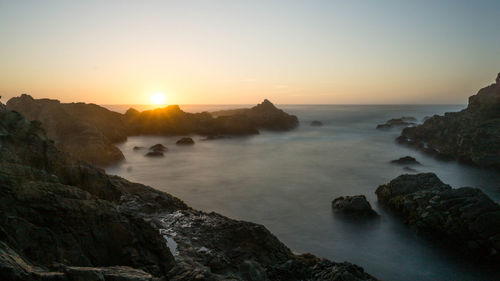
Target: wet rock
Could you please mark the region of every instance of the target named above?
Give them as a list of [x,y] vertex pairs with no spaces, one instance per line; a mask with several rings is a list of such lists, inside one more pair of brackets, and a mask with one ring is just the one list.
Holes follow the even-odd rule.
[[164,153],[160,151],[151,151],[147,153],[144,155],[147,157],[163,157],[164,155]]
[[498,260],[500,248],[500,206],[494,202],[479,189],[468,187],[454,189],[443,183],[434,173],[422,173],[415,175],[401,175],[387,184],[379,186],[376,191],[378,201],[402,216],[405,222],[419,233],[442,241],[456,251],[471,255],[478,259],[491,259]]
[[310,125],[311,126],[317,126],[315,127],[319,126],[323,126],[323,123],[321,121],[315,120],[311,122]]
[[338,197],[332,201],[332,208],[336,213],[351,217],[356,217],[360,218],[367,217],[365,218],[372,217],[377,217],[378,215],[372,208],[370,204],[366,199],[365,195],[358,195],[354,196]]
[[180,139],[175,143],[178,145],[194,145],[195,143],[193,139],[189,137],[184,137]]
[[397,139],[398,142],[421,150],[427,153],[439,156],[441,158],[449,158],[485,167],[500,169],[500,85],[498,82],[480,90],[476,95],[470,97],[468,107],[460,112],[446,113],[442,116],[436,115],[426,120],[423,124],[413,127],[405,128]]
[[414,158],[410,156],[406,156],[395,160],[393,160],[390,162],[394,164],[405,165],[420,165],[420,163]]
[[151,152],[152,151],[155,152],[165,152],[169,149],[168,148],[161,144],[156,144],[150,147]]
[[376,129],[390,129],[396,127],[406,127],[410,126],[415,125],[416,119],[413,117],[402,117],[400,118],[396,118],[388,120],[386,123],[377,125]]

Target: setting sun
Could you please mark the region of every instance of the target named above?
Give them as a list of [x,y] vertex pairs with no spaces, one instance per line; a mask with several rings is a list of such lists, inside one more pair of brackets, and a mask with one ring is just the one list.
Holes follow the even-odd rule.
[[164,94],[162,93],[156,92],[158,93],[154,93],[150,96],[150,100],[151,104],[158,105],[164,105],[166,100],[166,98]]

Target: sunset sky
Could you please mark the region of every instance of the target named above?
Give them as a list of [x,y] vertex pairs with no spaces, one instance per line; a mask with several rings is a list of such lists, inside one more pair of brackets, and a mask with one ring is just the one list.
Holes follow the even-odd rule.
[[500,70],[500,1],[421,1],[305,1],[241,1],[235,0],[123,1],[46,1],[0,0],[0,94],[4,103],[10,97],[26,93],[38,98],[55,98],[65,102],[82,101],[103,104],[148,104],[152,93],[164,92],[168,104],[254,104],[266,97],[279,104],[323,104],[466,103],[468,96],[477,92],[480,87],[491,84]]

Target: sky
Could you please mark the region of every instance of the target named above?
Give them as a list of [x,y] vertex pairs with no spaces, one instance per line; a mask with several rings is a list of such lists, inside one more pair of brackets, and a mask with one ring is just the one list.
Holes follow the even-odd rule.
[[349,1],[321,0],[245,1],[234,0],[124,1],[90,1],[0,0],[0,93],[2,102],[26,92],[36,98],[54,98],[66,102],[80,101],[101,104],[148,104],[152,93],[165,93],[167,104],[254,104],[265,98],[279,104],[466,104],[469,96],[493,82],[500,69],[500,1],[426,0],[413,1],[383,0]]

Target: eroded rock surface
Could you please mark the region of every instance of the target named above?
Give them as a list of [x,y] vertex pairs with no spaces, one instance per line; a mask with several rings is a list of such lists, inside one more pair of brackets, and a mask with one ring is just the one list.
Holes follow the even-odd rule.
[[478,188],[465,187],[454,189],[443,183],[434,173],[422,173],[415,175],[403,175],[398,177],[386,184],[379,186],[376,191],[379,202],[401,215],[407,224],[420,233],[433,238],[438,239],[451,246],[454,250],[473,255],[477,258],[492,259],[498,259],[500,248],[500,206],[493,201]]

